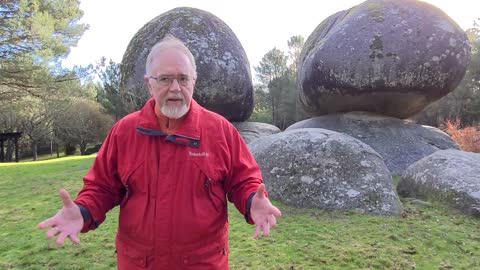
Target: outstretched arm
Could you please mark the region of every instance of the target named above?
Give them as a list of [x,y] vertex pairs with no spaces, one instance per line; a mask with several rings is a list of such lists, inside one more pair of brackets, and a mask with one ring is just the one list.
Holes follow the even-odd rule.
[[38,229],[49,229],[46,233],[47,238],[57,236],[56,244],[63,245],[65,238],[69,238],[73,242],[79,244],[80,240],[78,236],[83,226],[84,222],[79,207],[71,199],[68,193],[64,188],[59,191],[59,195],[62,201],[63,207],[53,216],[40,222],[37,226]]
[[272,205],[270,201],[265,195],[265,185],[261,183],[258,187],[257,191],[252,200],[250,211],[250,215],[255,224],[256,228],[254,235],[254,238],[257,238],[261,231],[263,230],[264,236],[268,236],[270,232],[270,226],[275,227],[277,223],[275,218],[281,216],[281,211],[276,207]]

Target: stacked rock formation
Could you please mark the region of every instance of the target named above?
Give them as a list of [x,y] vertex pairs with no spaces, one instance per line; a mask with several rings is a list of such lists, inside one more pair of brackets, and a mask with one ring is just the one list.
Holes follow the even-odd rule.
[[[371,213],[388,214],[398,214],[400,210],[394,185],[390,185],[392,177],[381,172],[388,171],[395,175],[400,175],[413,163],[441,149],[458,148],[455,142],[446,134],[435,128],[423,126],[404,120],[455,89],[465,74],[470,58],[470,49],[466,34],[444,12],[429,4],[414,0],[369,0],[348,10],[339,12],[327,18],[314,31],[307,40],[301,53],[297,77],[299,99],[306,113],[316,117],[293,124],[283,133],[259,139],[249,145],[261,168],[272,197],[296,206],[335,209],[361,209]],[[373,148],[369,151],[358,151],[359,140]],[[377,199],[373,199],[370,191],[379,186]],[[341,132],[347,139],[326,130]],[[279,141],[287,146],[280,146]]]
[[[304,128],[324,128],[348,134],[367,143],[382,155],[392,173],[399,175],[412,163],[439,150],[459,147],[450,137],[437,129],[399,120],[412,116],[434,101],[454,90],[465,74],[470,58],[470,49],[466,33],[441,10],[427,3],[415,0],[396,1],[392,0],[370,0],[348,10],[339,12],[329,17],[320,24],[309,37],[302,51],[298,73],[299,99],[305,111],[316,117],[295,124],[287,129]],[[370,112],[371,114],[360,113],[355,116],[342,114],[354,111]]]

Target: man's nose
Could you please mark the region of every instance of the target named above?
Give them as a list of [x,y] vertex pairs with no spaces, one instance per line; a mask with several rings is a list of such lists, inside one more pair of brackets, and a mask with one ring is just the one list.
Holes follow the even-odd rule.
[[169,88],[169,91],[180,91],[180,86],[177,79],[175,77],[174,80],[173,78]]

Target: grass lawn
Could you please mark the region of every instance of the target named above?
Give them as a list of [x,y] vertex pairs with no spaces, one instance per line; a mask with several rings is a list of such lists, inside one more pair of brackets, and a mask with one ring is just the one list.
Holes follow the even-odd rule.
[[[411,205],[409,199],[402,198],[406,209],[406,217],[385,217],[359,214],[354,212],[339,212],[298,209],[274,202],[284,212],[278,226],[268,238],[252,239],[254,227],[245,223],[242,216],[230,205],[230,269],[273,269],[277,270],[324,269],[480,269],[480,220],[462,215],[457,211],[437,203],[427,206]],[[35,162],[0,164],[0,269],[116,269],[114,240],[118,213],[116,209],[109,213],[107,219],[97,230],[81,235],[81,245],[68,244],[59,248],[52,240],[47,240],[43,231],[35,229],[36,223],[55,213],[61,205],[57,190],[64,186],[74,198],[82,185],[82,178],[91,164],[94,157],[72,157]]]

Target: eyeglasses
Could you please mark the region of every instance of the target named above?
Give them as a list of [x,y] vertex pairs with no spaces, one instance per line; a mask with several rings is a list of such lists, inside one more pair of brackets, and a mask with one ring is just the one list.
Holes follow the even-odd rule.
[[173,82],[175,80],[177,81],[179,85],[184,86],[189,86],[190,83],[193,79],[186,75],[161,75],[157,77],[153,77],[151,76],[148,78],[154,79],[158,84],[158,85],[163,87],[170,86]]

